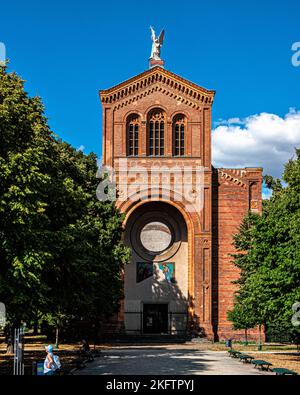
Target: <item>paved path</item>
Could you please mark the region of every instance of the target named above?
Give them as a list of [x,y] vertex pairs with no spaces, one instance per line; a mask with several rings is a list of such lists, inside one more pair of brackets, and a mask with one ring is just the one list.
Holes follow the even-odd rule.
[[75,374],[84,375],[182,375],[265,375],[269,373],[259,371],[249,364],[245,364],[229,357],[226,352],[210,351],[202,351],[183,345],[169,346],[131,346],[115,347],[102,351],[102,356],[96,359],[94,363],[89,363],[85,369],[79,371]]

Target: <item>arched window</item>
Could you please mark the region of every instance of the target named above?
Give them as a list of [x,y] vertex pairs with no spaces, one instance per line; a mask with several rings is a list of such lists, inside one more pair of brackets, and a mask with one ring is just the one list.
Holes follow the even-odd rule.
[[130,156],[138,156],[139,148],[139,127],[140,123],[139,121],[139,117],[137,114],[133,114],[128,117],[127,122],[127,155]]
[[164,156],[165,132],[165,113],[160,109],[154,109],[149,113],[148,118],[148,149],[147,151],[149,156]]
[[185,137],[186,123],[186,119],[184,115],[180,114],[179,114],[174,117],[173,122],[173,155],[176,156],[184,156],[185,154]]

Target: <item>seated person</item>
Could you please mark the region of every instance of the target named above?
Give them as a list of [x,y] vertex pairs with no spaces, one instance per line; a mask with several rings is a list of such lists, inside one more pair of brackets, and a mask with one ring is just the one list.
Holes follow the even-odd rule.
[[91,352],[90,351],[90,347],[88,342],[86,341],[88,340],[83,339],[81,342],[81,348],[82,352],[87,353]]
[[45,349],[46,353],[47,353],[46,357],[44,361],[44,375],[54,375],[61,367],[60,361],[58,356],[53,354],[53,347],[52,345],[48,345]]

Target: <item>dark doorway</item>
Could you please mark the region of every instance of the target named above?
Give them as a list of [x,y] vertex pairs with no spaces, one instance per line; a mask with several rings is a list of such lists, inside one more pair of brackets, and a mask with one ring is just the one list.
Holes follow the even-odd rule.
[[144,304],[143,313],[143,333],[159,334],[163,334],[168,333],[168,304]]

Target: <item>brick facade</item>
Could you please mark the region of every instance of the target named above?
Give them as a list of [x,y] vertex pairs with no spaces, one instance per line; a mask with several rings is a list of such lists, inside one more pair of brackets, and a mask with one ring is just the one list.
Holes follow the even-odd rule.
[[[129,172],[125,177],[119,166],[125,159],[129,168],[143,167],[147,169],[156,164],[166,169],[176,166],[182,169],[200,165],[204,171],[203,194],[204,198],[203,209],[195,212],[189,212],[185,199],[177,200],[174,190],[167,197],[164,187],[164,180],[159,178],[154,200],[168,204],[178,211],[186,223],[188,247],[187,259],[188,273],[188,293],[187,297],[190,322],[196,322],[201,328],[203,334],[209,338],[222,339],[231,336],[241,336],[238,332],[234,333],[226,317],[227,311],[232,305],[235,287],[231,282],[240,275],[231,261],[230,254],[234,252],[232,237],[246,213],[250,210],[260,213],[262,202],[261,194],[262,168],[230,169],[215,169],[211,163],[211,109],[215,92],[200,87],[160,67],[155,67],[110,89],[99,91],[103,109],[103,163],[116,168],[116,177],[119,196],[117,206],[126,216],[124,227],[131,221],[134,214],[142,205],[149,204],[150,199],[149,190],[141,188],[136,199],[122,199],[123,190],[130,184],[141,182],[141,175]],[[164,155],[157,157],[148,156],[149,132],[149,115],[153,109],[161,109],[165,118],[164,145]],[[174,120],[179,113],[186,119],[185,131],[184,156],[174,158]],[[128,119],[133,114],[138,118],[139,128],[138,154],[134,157],[128,157]],[[193,178],[189,186],[192,192],[196,186]],[[169,177],[174,183],[174,173]]]

